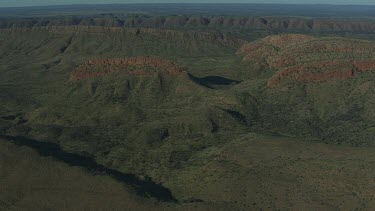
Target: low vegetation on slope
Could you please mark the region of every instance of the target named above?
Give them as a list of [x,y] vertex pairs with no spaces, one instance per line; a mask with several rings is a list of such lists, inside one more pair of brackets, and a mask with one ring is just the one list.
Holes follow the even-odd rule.
[[234,30],[239,29],[251,31],[252,30],[265,30],[283,32],[323,33],[339,33],[370,34],[375,32],[375,24],[371,18],[352,19],[348,18],[317,18],[295,17],[287,17],[283,16],[277,17],[263,16],[229,15],[225,16],[215,15],[158,15],[154,16],[138,14],[134,15],[120,16],[113,14],[103,14],[101,15],[73,16],[33,18],[24,18],[12,19],[0,18],[0,28],[23,28],[40,27],[63,26],[97,26],[114,27],[137,28],[167,28],[171,29],[176,28],[184,29],[189,28],[202,28],[214,30],[215,29],[229,29]]
[[[258,63],[263,69],[266,91],[261,94],[258,99],[263,99],[264,106],[262,107],[266,116],[265,120],[271,129],[282,128],[279,132],[297,134],[302,137],[307,137],[328,142],[348,143],[353,145],[364,144],[373,145],[374,123],[374,93],[373,86],[375,71],[375,60],[373,56],[375,49],[374,42],[364,40],[320,37],[293,34],[267,37],[245,45],[237,52],[244,57],[244,62],[250,63]],[[266,119],[280,120],[280,122]]]
[[[228,131],[244,130],[248,124],[247,117],[241,113],[252,112],[247,108],[243,108],[235,95],[231,95],[228,89],[219,89],[205,87],[230,87],[239,82],[230,78],[240,78],[241,71],[228,71],[232,65],[240,62],[241,58],[235,55],[236,47],[227,44],[224,38],[219,42],[212,35],[183,33],[170,31],[136,30],[76,27],[77,28],[62,27],[20,30],[3,30],[0,37],[6,40],[0,51],[2,55],[2,77],[5,93],[24,93],[28,98],[15,99],[8,95],[2,95],[3,106],[1,123],[3,128],[8,134],[29,136],[38,139],[58,143],[65,149],[77,153],[94,155],[100,163],[128,172],[133,172],[139,175],[149,175],[161,181],[166,178],[170,169],[178,169],[198,151],[212,145],[219,144],[226,139],[219,138]],[[239,68],[244,72],[247,66],[243,65]],[[218,78],[225,83],[216,84]],[[5,117],[10,115],[15,117],[11,119]],[[22,108],[14,107],[18,103]],[[21,42],[22,50],[18,49]],[[214,77],[207,77],[214,73]]]
[[0,138],[0,183],[1,187],[0,196],[0,209],[5,210],[38,210],[43,209],[48,210],[52,209],[71,210],[106,210],[110,209],[119,210],[127,209],[134,210],[189,210],[193,209],[216,210],[225,208],[211,203],[201,203],[197,204],[187,203],[169,203],[146,199],[135,195],[134,190],[128,186],[116,181],[108,175],[98,173],[96,174],[79,167],[72,166],[48,157],[43,157],[34,150],[23,146],[19,146],[6,142],[8,141]]
[[[303,144],[294,141],[289,144],[302,149],[304,144],[320,152],[319,146],[338,147],[332,144],[345,144],[345,150],[357,145],[374,146],[375,123],[373,53],[373,42],[360,40],[291,35],[272,36],[250,43],[219,33],[209,33],[155,29],[131,29],[83,26],[10,29],[0,30],[0,83],[1,89],[0,132],[10,136],[23,136],[46,142],[57,144],[66,152],[91,157],[100,165],[122,172],[130,173],[144,179],[150,178],[171,190],[179,202],[209,202],[238,209],[265,208],[270,204],[276,209],[293,208],[309,204],[309,196],[316,194],[335,197],[335,202],[322,205],[315,204],[317,208],[338,207],[343,205],[324,182],[333,179],[327,177],[318,188],[308,183],[317,184],[317,180],[308,175],[318,169],[313,162],[305,165],[298,161],[300,150],[283,152],[276,150],[281,142],[297,139]],[[281,159],[275,158],[268,160],[265,168],[261,161],[252,163],[245,157],[254,154],[256,160],[259,146],[263,144],[271,144],[261,154],[267,157],[267,152],[280,153]],[[371,206],[371,192],[366,188],[356,189],[363,192],[362,200],[352,199],[348,189],[342,188],[343,192],[360,208]],[[278,196],[279,190],[288,191],[288,175],[296,179],[302,177],[310,182],[301,182],[291,197]],[[289,152],[297,163],[282,175],[275,169],[284,168],[290,160]],[[307,184],[311,189],[297,201],[293,199]],[[242,195],[235,189],[230,189],[231,185],[235,187],[256,190],[255,194],[244,191]],[[323,167],[331,163],[313,158]],[[332,145],[323,145],[304,141],[325,142]],[[273,177],[265,182],[261,178],[269,176]],[[251,176],[256,182],[245,182]],[[275,184],[279,188],[273,188],[266,184]],[[218,194],[215,190],[222,190],[226,194]],[[337,167],[331,167],[332,171],[339,171]],[[299,167],[308,168],[305,173]],[[353,186],[364,184],[352,182]],[[348,174],[356,170],[352,167]],[[232,172],[240,172],[233,177]]]
[[374,42],[353,39],[331,38],[316,38],[304,35],[282,35],[278,36],[272,36],[244,45],[239,51],[240,54],[244,54],[244,61],[264,61],[268,67],[276,69],[277,73],[267,82],[270,87],[274,87],[285,81],[289,81],[316,82],[321,82],[340,79],[343,80],[353,78],[366,71],[375,71],[375,58],[372,56],[375,51],[375,46]]

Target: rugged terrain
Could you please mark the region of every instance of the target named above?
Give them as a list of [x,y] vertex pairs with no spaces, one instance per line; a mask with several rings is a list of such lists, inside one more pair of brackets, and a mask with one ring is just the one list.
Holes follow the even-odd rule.
[[375,71],[375,59],[374,54],[375,50],[375,46],[373,42],[363,40],[332,38],[317,38],[310,36],[289,34],[291,35],[271,36],[245,45],[237,52],[244,55],[244,60],[256,62],[263,61],[268,68],[273,68],[277,70],[276,74],[269,79],[268,86],[273,87],[280,85],[284,80],[291,79],[295,81],[308,82],[321,82],[350,79],[354,78],[367,71]]
[[140,15],[136,16],[123,16],[109,15],[104,15],[56,17],[24,18],[11,19],[7,18],[0,18],[0,28],[26,28],[35,27],[58,26],[98,26],[115,27],[138,28],[186,29],[187,28],[199,30],[205,29],[213,31],[219,29],[228,31],[232,33],[250,33],[254,31],[287,32],[295,32],[317,34],[343,34],[347,33],[354,34],[360,34],[370,36],[375,32],[375,24],[372,18],[351,19],[343,18],[334,19],[330,18],[283,17],[267,16],[260,17],[256,16],[223,16],[175,15],[153,16]]
[[[153,20],[149,26],[145,23],[153,17],[132,22],[139,24],[129,28],[126,24],[114,25],[78,22],[57,24],[48,22],[16,25],[10,24],[0,29],[0,129],[1,137],[0,154],[5,160],[0,164],[0,182],[16,192],[0,192],[0,207],[16,209],[27,208],[28,201],[36,199],[32,195],[41,184],[39,179],[43,178],[52,183],[60,178],[58,172],[71,170],[57,186],[63,189],[79,189],[87,183],[102,185],[88,190],[96,193],[86,196],[80,191],[73,191],[78,198],[69,198],[64,206],[57,198],[65,194],[46,199],[50,204],[42,200],[37,204],[50,208],[57,206],[68,209],[79,199],[83,200],[82,208],[90,208],[89,200],[96,200],[99,192],[103,196],[101,204],[111,204],[114,208],[126,206],[141,209],[159,208],[214,209],[374,209],[374,168],[375,100],[374,92],[375,73],[374,40],[312,34],[308,30],[318,30],[319,26],[290,21],[277,23],[278,18],[232,19],[227,18],[177,17],[173,20],[166,17],[160,18],[160,28]],[[229,33],[228,29],[262,21],[264,34]],[[287,34],[264,36],[268,33],[273,34],[272,28],[302,26],[306,34]],[[22,183],[22,175],[39,175],[52,170],[52,174]],[[362,34],[362,29],[372,30],[371,25],[339,28]],[[42,185],[41,193],[47,195],[48,185]],[[36,162],[41,163],[35,168],[22,168]],[[215,31],[209,29],[214,22],[220,25]],[[183,20],[187,19],[195,27],[189,28]],[[170,28],[164,26],[168,23],[179,24]],[[116,204],[118,196],[127,199]]]

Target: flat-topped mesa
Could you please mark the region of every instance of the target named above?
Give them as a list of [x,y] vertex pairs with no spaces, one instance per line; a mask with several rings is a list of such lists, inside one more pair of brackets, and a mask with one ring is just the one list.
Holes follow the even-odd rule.
[[118,73],[126,75],[130,75],[139,76],[144,75],[163,74],[175,76],[180,75],[186,73],[184,69],[173,62],[168,60],[163,60],[159,58],[155,57],[131,57],[129,58],[124,58],[102,59],[90,60],[79,66],[72,72],[70,79],[72,81],[83,80],[91,78],[103,77],[111,74]]
[[293,35],[286,35],[270,36],[254,42],[246,44],[237,52],[244,56],[244,61],[259,62],[268,67],[276,70],[276,73],[268,80],[268,87],[274,87],[285,82],[320,82],[332,80],[343,80],[355,77],[359,74],[366,71],[375,71],[375,43],[370,41],[339,38],[316,38],[311,36],[291,34]]

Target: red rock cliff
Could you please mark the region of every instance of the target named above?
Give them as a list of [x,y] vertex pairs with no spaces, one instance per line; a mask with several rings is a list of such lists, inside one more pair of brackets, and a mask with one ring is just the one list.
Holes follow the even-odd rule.
[[375,71],[375,43],[370,41],[339,38],[317,38],[310,36],[293,34],[288,35],[272,36],[250,43],[243,45],[238,52],[240,54],[244,56],[244,61],[260,62],[267,67],[277,70],[274,76],[269,79],[268,84],[271,88],[286,81],[317,82],[332,80],[342,80],[355,77],[363,71]]
[[170,75],[179,75],[185,73],[184,69],[171,61],[165,60],[155,57],[132,57],[128,58],[101,59],[94,60],[90,60],[83,64],[77,67],[71,74],[70,80],[73,81],[82,80],[90,78],[101,77],[111,74],[116,73],[120,73],[126,75],[151,75],[156,73],[160,73]]

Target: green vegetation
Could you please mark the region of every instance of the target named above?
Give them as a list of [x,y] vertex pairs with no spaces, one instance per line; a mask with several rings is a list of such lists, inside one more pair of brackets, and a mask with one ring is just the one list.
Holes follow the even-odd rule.
[[[122,172],[134,174],[141,178],[150,178],[170,189],[180,204],[167,205],[204,209],[208,206],[237,209],[355,209],[374,208],[373,157],[375,118],[374,71],[365,72],[354,78],[319,82],[296,83],[274,89],[267,86],[267,82],[278,70],[263,65],[262,61],[243,62],[243,56],[236,53],[241,46],[237,39],[198,32],[153,30],[147,29],[137,30],[100,27],[60,27],[54,28],[0,30],[0,133],[8,135],[29,137],[37,140],[59,144],[64,151],[94,158],[97,163]],[[77,81],[69,80],[71,73],[80,65],[90,60],[97,59],[126,58],[137,56],[152,56],[173,61],[185,69],[186,73],[175,75],[167,74],[161,70],[154,73],[139,75],[110,74],[100,77]],[[80,181],[90,176],[78,171]],[[143,206],[134,209],[149,209],[148,202]]]

